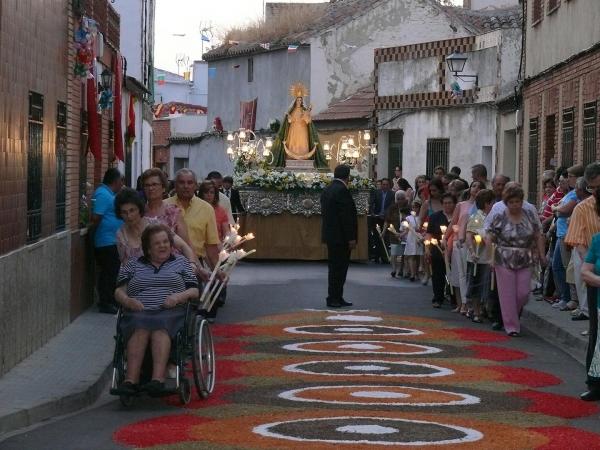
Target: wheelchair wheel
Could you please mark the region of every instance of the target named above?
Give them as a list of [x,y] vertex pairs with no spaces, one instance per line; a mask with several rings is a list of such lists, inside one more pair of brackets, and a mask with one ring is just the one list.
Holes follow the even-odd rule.
[[179,396],[180,400],[183,405],[187,405],[191,400],[192,392],[191,384],[189,380],[183,376],[182,376],[180,381]]
[[215,383],[215,362],[213,341],[208,322],[201,316],[196,317],[194,332],[194,350],[192,362],[194,373],[194,380],[197,392],[200,398],[206,398],[213,392]]
[[[125,347],[122,338],[119,334],[116,338],[116,345],[113,360],[113,379],[111,384],[111,388],[116,388],[122,384],[125,378],[127,369],[127,365]],[[119,399],[122,406],[129,408],[134,404],[134,400],[133,396],[119,395]]]

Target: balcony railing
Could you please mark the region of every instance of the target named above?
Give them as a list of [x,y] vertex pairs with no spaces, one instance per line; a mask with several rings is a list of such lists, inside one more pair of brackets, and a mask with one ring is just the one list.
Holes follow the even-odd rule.
[[111,5],[109,0],[90,0],[85,7],[85,14],[95,20],[98,24],[99,31],[103,33],[105,40],[112,46],[118,49],[120,44],[120,16]]

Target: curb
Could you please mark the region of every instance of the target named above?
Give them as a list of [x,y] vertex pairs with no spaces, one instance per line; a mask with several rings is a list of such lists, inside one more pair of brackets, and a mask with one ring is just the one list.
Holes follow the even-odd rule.
[[585,366],[587,346],[587,338],[569,331],[544,317],[529,310],[525,306],[521,319],[522,327],[569,355],[580,364]]
[[100,396],[111,379],[112,360],[96,381],[81,392],[48,401],[34,406],[28,409],[23,409],[13,413],[0,417],[0,442],[9,437],[8,434],[31,426],[36,425],[53,418],[75,412],[85,408],[93,404]]

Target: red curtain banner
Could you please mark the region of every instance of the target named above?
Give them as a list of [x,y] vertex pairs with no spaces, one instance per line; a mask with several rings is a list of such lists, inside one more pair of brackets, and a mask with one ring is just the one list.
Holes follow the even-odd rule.
[[123,133],[122,124],[122,59],[121,55],[118,51],[113,60],[114,86],[113,104],[114,138],[114,154],[117,159],[124,161]]
[[254,100],[247,102],[240,102],[240,127],[245,129],[254,130],[256,121],[257,99],[256,97]]
[[127,145],[131,146],[136,137],[135,126],[135,119],[136,121],[135,112],[135,97],[132,95],[130,95],[129,102],[128,115],[126,135],[127,135]]

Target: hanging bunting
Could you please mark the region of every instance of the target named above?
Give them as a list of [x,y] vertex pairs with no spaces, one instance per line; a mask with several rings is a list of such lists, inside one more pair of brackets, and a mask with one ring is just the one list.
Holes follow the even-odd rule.
[[131,147],[136,136],[136,128],[135,123],[136,119],[135,112],[135,97],[131,94],[129,100],[129,105],[127,122],[126,137],[128,146]]
[[123,72],[122,57],[118,51],[113,60],[114,86],[114,96],[113,119],[114,126],[113,130],[114,134],[113,142],[114,148],[114,154],[117,159],[124,161],[123,135],[122,124],[122,76]]
[[97,102],[96,81],[93,75],[90,73],[87,78],[86,93],[88,124],[88,146],[90,151],[96,160],[101,160],[102,156],[101,146],[100,125],[97,110]]

